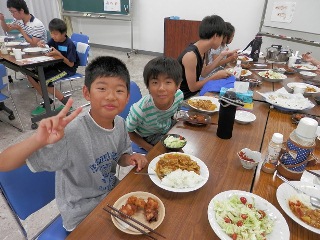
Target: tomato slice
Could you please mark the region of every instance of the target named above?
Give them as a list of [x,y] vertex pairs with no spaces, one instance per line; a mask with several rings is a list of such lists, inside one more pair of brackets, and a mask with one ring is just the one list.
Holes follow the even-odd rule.
[[244,204],[246,204],[247,200],[245,197],[240,197],[240,201]]
[[241,218],[245,220],[246,218],[247,220],[248,215],[246,214],[241,214]]
[[243,225],[243,223],[240,219],[237,223],[237,227],[238,225],[239,227]]

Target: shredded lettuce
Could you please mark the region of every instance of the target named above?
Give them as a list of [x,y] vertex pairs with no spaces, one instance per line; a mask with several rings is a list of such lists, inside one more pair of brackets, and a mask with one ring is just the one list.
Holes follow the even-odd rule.
[[240,200],[240,196],[235,195],[224,201],[214,201],[214,207],[216,219],[217,222],[227,235],[232,236],[236,236],[236,240],[247,239],[255,239],[259,240],[266,239],[266,235],[272,232],[274,225],[274,220],[270,219],[262,210],[256,209],[254,199],[249,203],[246,198],[246,203],[244,203]]
[[180,139],[179,137],[169,136],[164,140],[164,142],[165,146],[169,148],[179,148],[183,147],[186,141],[185,139]]

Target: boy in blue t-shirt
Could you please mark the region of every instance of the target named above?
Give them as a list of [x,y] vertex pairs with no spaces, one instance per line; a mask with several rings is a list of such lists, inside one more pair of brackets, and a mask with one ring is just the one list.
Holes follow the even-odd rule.
[[[64,106],[69,98],[64,96],[62,93],[56,89],[54,89],[53,82],[63,77],[70,76],[74,75],[79,65],[79,59],[78,55],[76,51],[76,47],[72,40],[66,35],[67,27],[64,21],[57,18],[55,18],[50,21],[49,26],[49,30],[52,38],[48,41],[48,45],[52,50],[45,55],[50,56],[62,57],[64,61],[44,68],[44,73],[46,81],[48,85],[47,89],[50,94],[55,94],[55,96]],[[29,76],[28,75],[28,80],[37,91],[42,95],[41,88],[39,83],[39,79],[35,79]],[[47,112],[42,104],[32,111],[31,115],[36,116]],[[41,41],[37,44],[43,47],[45,42]],[[60,110],[64,107],[61,106],[56,110]],[[50,98],[50,103],[54,102]]]

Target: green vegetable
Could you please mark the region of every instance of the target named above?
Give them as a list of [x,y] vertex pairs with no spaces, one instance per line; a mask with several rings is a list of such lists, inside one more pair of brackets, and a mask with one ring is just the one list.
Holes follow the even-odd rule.
[[256,209],[254,202],[248,203],[248,199],[235,195],[224,201],[217,201],[214,203],[214,207],[216,215],[216,221],[228,236],[237,236],[236,240],[245,239],[266,239],[266,235],[272,232],[274,225],[274,220],[270,219],[263,210]]
[[168,136],[164,141],[165,146],[169,148],[180,148],[184,146],[186,142],[186,140],[184,139],[179,138],[181,137]]

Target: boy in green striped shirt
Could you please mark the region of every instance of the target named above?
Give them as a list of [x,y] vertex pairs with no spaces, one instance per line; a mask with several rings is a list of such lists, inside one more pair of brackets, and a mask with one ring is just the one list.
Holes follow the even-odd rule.
[[176,122],[172,118],[175,113],[178,109],[180,104],[183,100],[183,92],[179,89],[182,78],[182,68],[178,61],[172,58],[158,57],[147,63],[143,71],[144,82],[149,92],[149,94],[143,97],[136,103],[131,106],[130,111],[126,119],[126,124],[131,140],[141,147],[148,151],[167,133]]

